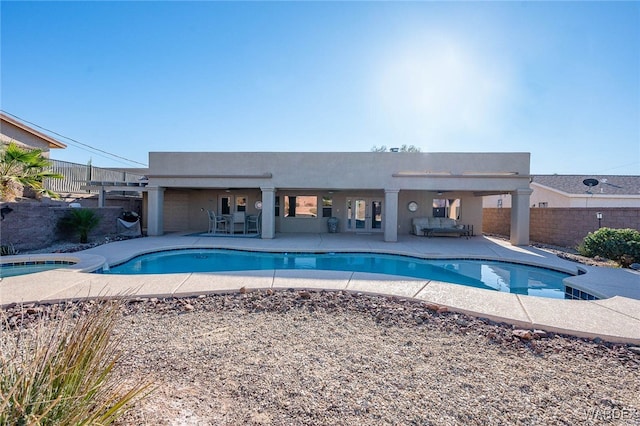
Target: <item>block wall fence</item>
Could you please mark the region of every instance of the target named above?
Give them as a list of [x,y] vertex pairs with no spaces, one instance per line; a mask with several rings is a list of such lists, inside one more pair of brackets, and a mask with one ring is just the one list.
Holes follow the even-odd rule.
[[[640,229],[640,209],[636,208],[535,208],[530,210],[530,241],[568,247],[574,247],[581,243],[587,233],[598,230],[597,212],[602,212],[603,216],[601,223],[602,227]],[[37,202],[23,203],[3,203],[2,207],[7,206],[13,209],[0,223],[0,244],[5,245],[12,244],[17,250],[30,250],[43,248],[60,241],[77,241],[77,236],[61,234],[57,226],[60,219],[68,213],[69,207]],[[139,211],[140,205],[133,206],[127,201],[124,206],[117,205],[94,209],[101,218],[100,224],[89,236],[89,240],[117,234],[116,220],[123,211]],[[508,236],[510,232],[510,218],[511,212],[509,208],[483,208],[483,233]]]
[[[596,231],[599,225],[596,214],[601,211],[603,218],[600,226],[611,228],[628,228],[640,230],[640,208],[531,208],[530,213],[530,241],[566,247],[574,247],[580,244],[588,233]],[[483,208],[483,233],[508,236],[510,232],[510,222],[511,208]]]
[[[65,205],[43,203],[39,202],[22,202],[18,203],[2,203],[2,207],[8,207],[13,210],[6,214],[4,218],[0,223],[0,245],[11,245],[19,251],[41,249],[59,242],[79,242],[79,236],[62,233],[58,228],[59,220],[68,214],[70,208]],[[109,236],[117,235],[117,218],[127,209],[117,205],[100,208],[87,207],[95,211],[101,219],[99,224],[89,235],[89,242]]]

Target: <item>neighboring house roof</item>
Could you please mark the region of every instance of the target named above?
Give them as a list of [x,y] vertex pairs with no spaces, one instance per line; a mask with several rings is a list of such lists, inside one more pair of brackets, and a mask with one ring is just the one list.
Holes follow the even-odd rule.
[[[532,182],[549,188],[569,194],[597,194],[620,195],[636,195],[640,194],[640,176],[630,175],[532,175]],[[590,187],[583,182],[587,179],[596,179],[590,183],[598,183],[594,186]]]
[[[0,112],[0,125],[1,123],[3,128],[6,122],[26,132],[43,141],[48,144],[49,148],[66,148],[66,144],[63,143],[45,134],[34,129],[26,124],[19,121],[5,114]],[[0,127],[0,133],[4,133]],[[22,142],[21,140],[16,142]]]

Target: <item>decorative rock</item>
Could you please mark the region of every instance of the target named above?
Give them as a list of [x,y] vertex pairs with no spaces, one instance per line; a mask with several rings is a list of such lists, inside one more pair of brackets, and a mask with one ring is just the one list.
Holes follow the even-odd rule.
[[184,310],[188,312],[188,311],[192,311],[194,310],[194,306],[188,303],[183,306],[183,308]]
[[530,340],[534,337],[530,330],[516,329],[511,333],[515,336],[523,340]]
[[442,306],[438,307],[438,308],[436,312],[439,313],[439,314],[448,312],[448,308],[445,306]]
[[459,318],[455,320],[456,324],[463,327],[467,327],[469,325],[469,321],[466,320],[461,318]]
[[311,293],[307,291],[302,291],[299,293],[299,297],[303,299],[311,299]]
[[240,294],[246,294],[247,292],[246,286],[245,288],[244,286],[240,288],[239,291]]
[[535,329],[532,334],[533,334],[533,337],[537,339],[540,338],[545,338],[549,335],[543,330]]
[[[598,380],[593,374],[576,381],[576,371],[589,371],[595,364],[601,377],[635,377],[640,356],[640,344],[617,344],[609,350],[594,345],[592,340],[548,332],[547,339],[540,342],[520,340],[516,333],[542,334],[537,329],[523,330],[485,319],[475,319],[461,313],[435,314],[443,306],[403,300],[399,301],[372,295],[353,297],[349,293],[308,291],[312,300],[301,300],[303,289],[288,291],[250,289],[245,297],[237,291],[196,298],[168,298],[146,304],[125,304],[124,313],[130,316],[117,327],[123,343],[118,347],[127,354],[127,361],[118,364],[116,373],[133,381],[147,382],[150,366],[163,381],[163,388],[153,393],[153,403],[144,404],[127,414],[122,424],[222,424],[270,423],[275,424],[343,424],[347,418],[350,424],[431,424],[440,423],[512,424],[518,421],[539,424],[585,424],[585,402],[592,404],[594,422],[617,409],[618,420],[633,403],[637,388],[633,380]],[[16,327],[38,325],[36,315],[24,316],[21,306],[3,310]],[[562,395],[564,404],[577,408],[560,412],[556,405],[544,406],[550,395]],[[65,314],[77,311],[84,315],[86,302],[64,304]],[[21,330],[12,328],[3,338],[17,340]],[[467,322],[473,333],[455,333]],[[474,400],[484,408],[472,414]],[[234,395],[220,406],[220,396]],[[425,399],[433,405],[433,410],[424,410]],[[421,320],[426,324],[415,328],[413,321]],[[378,316],[383,326],[371,323]],[[535,413],[524,411],[536,404]],[[478,363],[478,353],[487,361]],[[210,386],[212,380],[217,383],[213,392]],[[251,321],[237,321],[250,315]],[[191,304],[195,311],[185,313]],[[48,316],[51,308],[43,307]],[[556,368],[568,364],[572,368]]]
[[440,308],[440,306],[436,304],[431,303],[427,303],[429,304],[426,304],[426,309],[437,312]]

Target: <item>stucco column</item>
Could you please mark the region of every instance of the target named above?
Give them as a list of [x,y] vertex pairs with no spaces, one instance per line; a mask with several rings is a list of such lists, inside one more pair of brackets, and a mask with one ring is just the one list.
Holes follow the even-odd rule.
[[510,237],[510,241],[512,245],[525,245],[529,244],[530,232],[530,196],[533,191],[529,188],[522,188],[511,192],[511,214]]
[[161,187],[147,187],[148,197],[148,207],[147,230],[147,236],[158,236],[163,235],[163,216],[164,194],[165,188]]
[[398,218],[398,199],[399,189],[385,189],[384,214],[384,242],[397,242]]
[[273,239],[275,236],[275,188],[271,187],[261,187],[262,195],[262,215],[261,234],[261,238],[266,239]]
[[105,207],[106,192],[103,187],[100,187],[99,191],[98,192],[98,207],[100,208]]

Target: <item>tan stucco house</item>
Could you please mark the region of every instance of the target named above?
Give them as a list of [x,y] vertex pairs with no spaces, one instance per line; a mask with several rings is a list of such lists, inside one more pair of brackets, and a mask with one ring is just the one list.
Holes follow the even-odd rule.
[[[531,185],[532,193],[530,199],[530,207],[536,208],[640,208],[640,176],[634,175],[554,175],[531,175]],[[483,202],[484,208],[511,208],[511,200],[509,194],[486,196]]]
[[440,215],[457,219],[460,223],[473,226],[476,234],[482,233],[482,196],[509,193],[513,207],[511,215],[511,243],[519,245],[529,244],[530,153],[455,153],[349,152],[151,152],[149,156],[148,183],[144,190],[144,213],[148,235],[208,229],[207,209],[226,215],[240,210],[252,215],[261,214],[261,236],[268,239],[276,237],[276,233],[328,232],[327,222],[331,216],[338,219],[338,233],[380,233],[386,242],[396,242],[399,234],[410,234],[412,218]]
[[43,133],[38,131],[24,123],[4,113],[0,113],[0,143],[5,144],[13,142],[24,148],[35,149],[41,149],[44,157],[49,158],[49,153],[50,149],[62,149],[67,148],[65,144]]

